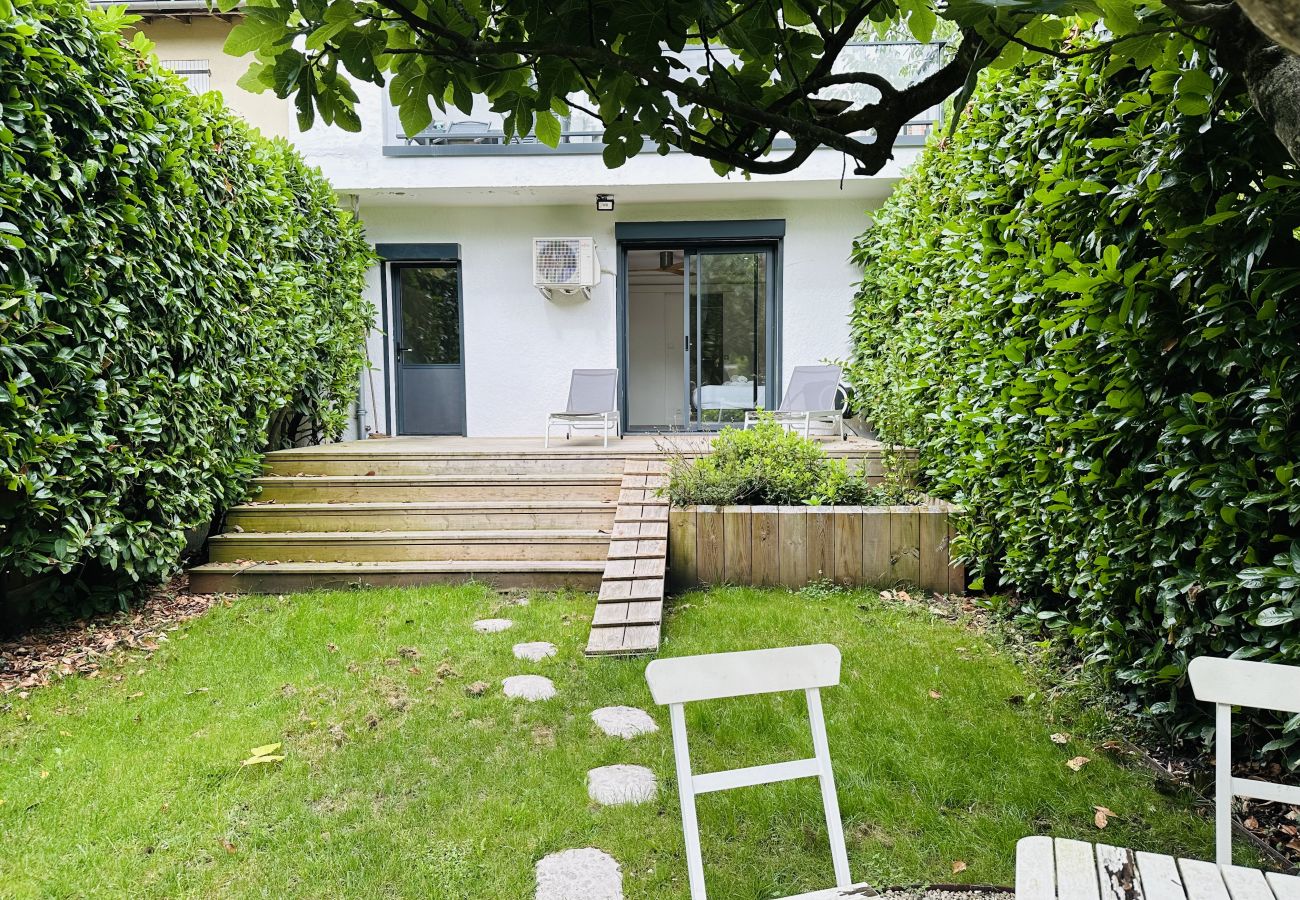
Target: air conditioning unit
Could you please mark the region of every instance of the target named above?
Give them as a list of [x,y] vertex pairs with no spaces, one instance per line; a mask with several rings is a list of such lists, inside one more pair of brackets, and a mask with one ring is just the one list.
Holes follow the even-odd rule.
[[533,239],[533,266],[534,284],[545,296],[552,297],[556,294],[571,295],[580,293],[589,298],[591,288],[598,284],[601,275],[593,237],[552,237]]

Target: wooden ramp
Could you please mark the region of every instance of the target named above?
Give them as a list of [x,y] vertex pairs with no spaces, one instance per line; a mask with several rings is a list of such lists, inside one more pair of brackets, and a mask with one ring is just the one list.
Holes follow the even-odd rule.
[[627,459],[618,498],[612,535],[586,653],[590,655],[627,655],[655,653],[659,650],[665,590],[668,524],[668,501],[657,493],[666,482],[667,464],[662,459]]

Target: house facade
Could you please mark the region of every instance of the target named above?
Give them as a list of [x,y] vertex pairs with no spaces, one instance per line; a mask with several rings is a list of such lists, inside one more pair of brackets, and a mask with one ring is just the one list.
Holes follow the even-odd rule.
[[[469,114],[435,112],[435,122],[418,135],[404,135],[382,89],[358,84],[362,130],[354,134],[321,125],[299,134],[288,104],[220,82],[216,75],[233,61],[236,79],[247,63],[221,56],[228,21],[208,14],[168,12],[172,0],[154,0],[141,28],[155,41],[160,58],[208,62],[212,89],[264,131],[284,134],[334,183],[342,204],[360,215],[382,261],[371,272],[367,290],[378,311],[367,349],[373,369],[363,377],[351,437],[385,434],[541,435],[546,414],[565,409],[571,369],[618,368],[620,424],[628,432],[709,430],[739,419],[746,409],[775,406],[794,366],[842,358],[848,354],[848,318],[857,274],[849,259],[852,244],[920,148],[933,119],[919,120],[899,139],[892,163],[878,175],[859,178],[839,152],[821,150],[790,175],[719,178],[705,161],[679,153],[643,152],[615,171],[603,166],[598,124],[574,115],[554,150],[530,139],[505,141],[499,116],[484,107]],[[923,67],[933,48],[904,44],[873,44],[856,49],[904,72]],[[557,253],[570,281],[586,266],[584,287],[539,290],[536,282],[554,277],[537,269]]]

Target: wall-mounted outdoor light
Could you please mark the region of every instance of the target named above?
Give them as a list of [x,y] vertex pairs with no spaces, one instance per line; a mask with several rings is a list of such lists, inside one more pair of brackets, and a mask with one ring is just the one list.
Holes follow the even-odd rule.
[[601,193],[596,195],[596,210],[604,212],[610,212],[614,210],[615,206],[615,200],[613,194]]

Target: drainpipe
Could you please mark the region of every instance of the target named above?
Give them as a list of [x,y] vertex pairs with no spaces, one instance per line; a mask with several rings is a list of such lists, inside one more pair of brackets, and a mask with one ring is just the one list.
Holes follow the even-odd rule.
[[[367,437],[365,424],[367,411],[365,404],[365,378],[364,373],[357,385],[358,392],[355,404],[355,422],[356,436],[358,440],[363,440]],[[359,219],[360,200],[359,195],[353,193],[346,195],[347,206],[354,219]],[[368,354],[368,339],[362,344],[366,359],[366,372],[370,370],[371,365]]]

